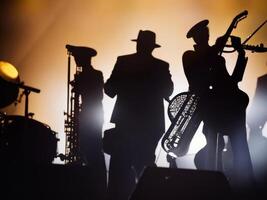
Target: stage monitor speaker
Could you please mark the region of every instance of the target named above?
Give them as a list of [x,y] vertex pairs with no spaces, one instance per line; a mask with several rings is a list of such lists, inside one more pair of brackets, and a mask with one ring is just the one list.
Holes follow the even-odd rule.
[[196,200],[203,199],[230,199],[231,193],[231,189],[229,184],[225,176],[221,172],[184,169],[175,169],[155,167],[146,167],[135,189],[130,198],[130,200],[180,200],[187,199],[185,200],[198,199]]

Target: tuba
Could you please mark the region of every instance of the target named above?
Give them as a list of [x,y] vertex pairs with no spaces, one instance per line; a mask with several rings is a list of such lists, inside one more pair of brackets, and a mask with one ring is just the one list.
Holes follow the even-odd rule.
[[[162,138],[161,145],[165,152],[170,155],[174,157],[178,157],[183,156],[188,152],[191,141],[197,130],[202,120],[200,109],[201,109],[200,98],[199,96],[193,93],[189,92],[184,92],[175,96],[170,102],[168,108],[168,114],[171,121],[171,124],[169,128]],[[226,45],[227,41],[230,36],[233,29],[236,28],[238,22],[245,18],[248,14],[248,11],[245,10],[236,16],[233,20],[223,37],[220,43],[214,46],[214,53],[220,55]]]
[[168,115],[171,121],[171,125],[163,137],[161,143],[162,147],[164,151],[171,155],[178,156],[178,157],[183,156],[187,153],[192,139],[202,120],[199,110],[200,108],[200,97],[194,93],[188,92],[183,92],[176,95],[170,102],[168,108]]

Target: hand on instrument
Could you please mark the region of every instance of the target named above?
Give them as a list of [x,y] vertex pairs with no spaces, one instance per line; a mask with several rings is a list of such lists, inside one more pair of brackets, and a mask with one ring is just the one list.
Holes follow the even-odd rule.
[[240,37],[234,36],[230,36],[231,40],[232,46],[237,49],[240,48],[241,48],[241,41]]
[[234,49],[238,51],[240,53],[245,53],[244,49],[242,47],[241,41],[240,37],[232,36],[230,36],[232,45]]

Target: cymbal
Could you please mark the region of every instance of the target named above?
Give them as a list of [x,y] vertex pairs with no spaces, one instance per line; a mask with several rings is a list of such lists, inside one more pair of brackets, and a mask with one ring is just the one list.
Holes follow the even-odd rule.
[[0,108],[6,107],[7,106],[11,104],[17,99],[19,91],[19,88],[17,84],[19,83],[19,74],[17,69],[13,65],[9,63],[4,61],[0,61]]

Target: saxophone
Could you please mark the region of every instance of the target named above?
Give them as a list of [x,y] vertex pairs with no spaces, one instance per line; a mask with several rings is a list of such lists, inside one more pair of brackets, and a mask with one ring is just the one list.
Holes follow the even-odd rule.
[[65,149],[65,164],[80,164],[82,161],[80,152],[79,137],[79,121],[80,105],[80,101],[79,94],[75,91],[75,87],[73,87],[71,91],[70,102],[70,108],[69,112],[64,113],[66,117],[65,124],[65,132],[66,136]]
[[72,52],[71,51],[70,45],[66,45],[66,47],[68,51],[68,70],[67,91],[67,111],[63,113],[66,116],[64,130],[66,136],[65,147],[65,155],[59,155],[61,156],[61,160],[65,160],[65,164],[81,164],[82,162],[82,158],[80,150],[79,139],[79,118],[81,107],[81,101],[80,94],[78,91],[78,86],[76,83],[79,76],[79,70],[77,66],[76,68],[76,72],[74,75],[74,80],[70,81],[70,57]]

